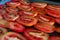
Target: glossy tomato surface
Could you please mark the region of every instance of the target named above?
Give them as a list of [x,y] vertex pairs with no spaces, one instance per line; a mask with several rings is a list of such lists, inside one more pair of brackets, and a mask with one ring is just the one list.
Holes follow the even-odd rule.
[[45,33],[35,29],[26,29],[24,32],[25,37],[29,40],[48,40],[48,37],[49,35]]

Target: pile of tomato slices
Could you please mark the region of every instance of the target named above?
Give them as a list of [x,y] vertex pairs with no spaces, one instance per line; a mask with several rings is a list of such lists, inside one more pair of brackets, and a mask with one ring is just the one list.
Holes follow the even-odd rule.
[[56,35],[49,35],[54,33],[55,33],[55,32],[60,34],[60,6],[55,5],[51,5],[44,2],[35,2],[31,3],[27,0],[13,0],[10,2],[8,2],[3,5],[0,5],[0,40],[60,40],[60,36]]

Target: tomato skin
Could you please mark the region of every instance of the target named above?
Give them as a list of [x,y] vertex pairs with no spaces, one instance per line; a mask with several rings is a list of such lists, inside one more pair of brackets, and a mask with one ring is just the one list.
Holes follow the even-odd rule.
[[46,13],[51,16],[59,18],[60,16],[60,7],[57,7],[52,5],[48,5],[46,8]]
[[60,24],[60,18],[57,18],[55,19],[58,24]]
[[[48,40],[48,37],[49,35],[45,33],[35,29],[31,28],[30,29],[26,29],[24,32],[24,34],[27,39],[28,40]],[[32,35],[32,33],[38,33],[42,35],[41,36],[45,35],[43,36],[47,38],[45,39],[43,38],[38,36]],[[41,33],[42,33],[43,34],[41,34]],[[37,35],[38,34],[36,34],[36,35]]]
[[16,32],[23,32],[25,28],[24,27],[24,26],[16,22],[10,22],[8,26],[6,27]]
[[6,5],[12,8],[15,8],[21,4],[18,2],[7,2]]
[[40,22],[46,23],[52,25],[54,25],[55,21],[55,19],[53,17],[47,16],[43,14],[39,14],[38,13],[37,18]]
[[5,35],[3,34],[7,33],[7,29],[4,28],[0,26],[0,36]]
[[53,36],[49,37],[49,40],[60,40],[60,37],[58,36]]
[[36,18],[27,16],[20,16],[16,21],[21,24],[25,26],[30,27],[36,24],[38,21]]
[[51,25],[44,23],[40,22],[42,23],[35,24],[37,25],[33,26],[37,29],[42,31],[46,33],[51,33],[55,31],[55,27]]
[[14,37],[22,40],[26,40],[26,39],[23,35],[13,32],[9,32],[7,33],[1,37],[1,40],[6,40],[8,38],[6,37],[10,37],[14,38]]
[[55,30],[56,32],[60,33],[60,27],[56,27]]

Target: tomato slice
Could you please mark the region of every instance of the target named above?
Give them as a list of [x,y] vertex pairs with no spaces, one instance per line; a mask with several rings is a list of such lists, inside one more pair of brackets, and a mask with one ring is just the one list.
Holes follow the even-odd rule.
[[54,25],[55,21],[55,19],[53,17],[47,16],[43,14],[38,14],[37,17],[37,19],[41,22],[47,23],[51,25]]
[[21,10],[30,11],[33,7],[29,5],[23,4],[22,4],[17,7]]
[[55,31],[55,27],[51,25],[41,22],[42,23],[37,23],[34,27],[37,29],[47,33],[51,33]]
[[40,3],[34,2],[35,3],[31,3],[31,5],[37,8],[45,8],[47,5],[47,3],[41,2]]
[[49,37],[49,40],[60,40],[60,37],[58,36],[53,36]]
[[49,5],[45,8],[47,9],[46,12],[47,14],[53,16],[54,17],[58,17],[59,19],[60,15],[60,5],[59,7],[51,5]]
[[14,32],[9,32],[7,33],[1,37],[1,40],[26,40],[22,35]]
[[24,26],[16,22],[10,22],[7,28],[8,28],[16,32],[23,32],[25,28],[24,27]]
[[0,36],[4,35],[7,31],[8,30],[2,27],[0,27]]
[[21,4],[18,2],[7,2],[6,5],[12,8],[15,8]]
[[33,17],[37,16],[38,13],[37,12],[27,11],[20,11],[19,13],[22,17],[22,15],[25,16],[29,16]]
[[60,27],[56,27],[56,30],[55,31],[59,33],[60,33]]
[[35,29],[29,28],[31,29],[26,29],[24,32],[25,37],[29,40],[48,40],[49,35],[45,33]]
[[8,21],[14,21],[20,16],[16,13],[7,13],[3,15],[4,19]]
[[60,18],[56,18],[56,21],[59,25],[60,23]]
[[21,16],[16,20],[19,24],[20,23],[26,26],[32,26],[36,24],[38,20],[36,18],[27,16]]
[[18,13],[18,9],[16,8],[7,7],[6,10],[7,12],[12,13]]

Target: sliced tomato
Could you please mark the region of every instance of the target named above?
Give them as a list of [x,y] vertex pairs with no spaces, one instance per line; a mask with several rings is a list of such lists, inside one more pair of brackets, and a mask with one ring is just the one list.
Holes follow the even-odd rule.
[[3,15],[4,19],[8,21],[14,21],[20,16],[16,13],[7,13]]
[[7,2],[6,5],[12,8],[15,8],[21,4],[18,2]]
[[51,25],[41,22],[42,23],[37,23],[34,27],[37,29],[47,33],[51,33],[55,31],[55,27]]
[[33,6],[39,8],[45,8],[47,5],[47,3],[40,2],[40,3],[35,2],[30,4]]
[[10,22],[7,28],[8,28],[16,32],[23,32],[25,28],[24,27],[24,26],[16,22]]
[[56,20],[52,17],[45,15],[41,13],[42,14],[38,14],[37,17],[37,19],[41,22],[47,23],[51,25],[54,25],[55,21]]
[[56,18],[56,21],[59,25],[60,23],[60,18]]
[[60,5],[59,7],[51,5],[49,5],[45,8],[47,9],[46,12],[47,14],[52,16],[55,17],[60,17]]
[[0,36],[5,35],[3,34],[7,33],[7,29],[6,29],[2,27],[0,27]]
[[60,40],[60,36],[52,36],[48,38],[50,39],[48,40]]
[[12,13],[18,13],[18,9],[16,8],[7,7],[6,10],[7,12]]
[[14,32],[9,32],[7,33],[1,37],[1,40],[26,40],[22,35]]
[[60,27],[56,27],[56,30],[55,31],[59,33],[60,33]]
[[32,26],[36,24],[38,20],[36,18],[27,16],[21,16],[16,20],[19,24],[20,23],[26,26]]
[[17,7],[21,10],[30,11],[33,7],[29,5],[23,4],[22,4]]
[[22,15],[25,16],[29,16],[33,17],[37,16],[38,13],[37,12],[27,11],[20,11],[19,13],[22,17]]
[[24,32],[25,37],[29,40],[48,40],[49,35],[45,33],[35,29],[29,28],[31,29],[26,29]]

